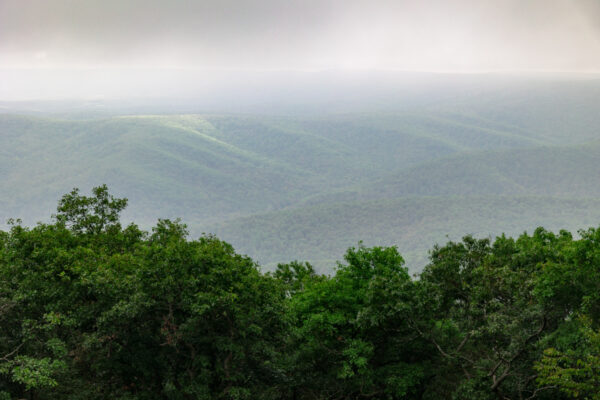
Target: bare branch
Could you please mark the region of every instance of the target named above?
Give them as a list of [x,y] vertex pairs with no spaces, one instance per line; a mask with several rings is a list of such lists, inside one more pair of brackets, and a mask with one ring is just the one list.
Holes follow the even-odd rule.
[[546,387],[536,388],[533,393],[533,394],[525,399],[526,400],[530,400],[535,398],[539,392],[543,391],[544,390],[556,389],[558,387],[554,386],[544,386]]
[[24,344],[25,343],[21,343],[12,351],[1,358],[0,359],[6,362],[10,362],[9,358],[16,354]]

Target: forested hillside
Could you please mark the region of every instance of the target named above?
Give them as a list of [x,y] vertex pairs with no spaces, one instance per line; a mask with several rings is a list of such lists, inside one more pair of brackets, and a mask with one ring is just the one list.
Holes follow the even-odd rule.
[[280,263],[273,272],[265,272],[251,258],[237,254],[232,246],[209,234],[192,241],[182,222],[161,219],[149,232],[119,220],[128,200],[114,197],[101,185],[89,197],[75,190],[63,196],[50,223],[28,227],[15,220],[0,238],[0,400],[208,399],[385,400],[415,399],[597,399],[600,388],[600,229],[589,228],[576,240],[567,230],[554,233],[540,228],[516,238],[502,236],[495,239],[467,237],[432,248],[426,265],[418,277],[411,278],[396,247],[364,246],[350,247],[331,275],[319,275],[308,262]]
[[396,245],[402,253],[411,272],[419,272],[426,263],[427,253],[433,243],[443,243],[450,239],[457,240],[467,233],[480,237],[496,236],[504,233],[517,236],[525,231],[531,232],[534,227],[543,226],[553,230],[565,228],[575,232],[581,227],[600,220],[600,198],[583,199],[544,197],[498,196],[459,196],[413,197],[391,199],[328,203],[239,218],[211,227],[210,231],[236,244],[236,249],[244,254],[251,254],[271,269],[281,260],[312,260],[318,271],[329,271],[337,258],[342,256],[348,245],[362,240],[367,245]]
[[[146,229],[154,225],[154,215],[187,220],[193,236],[210,231],[235,245],[238,250],[271,267],[282,260],[307,259],[323,270],[355,242],[399,245],[412,271],[422,269],[430,243],[459,238],[467,232],[492,237],[503,232],[519,234],[536,226],[573,229],[598,223],[599,168],[600,80],[590,78],[554,79],[506,77],[448,77],[414,75],[415,82],[373,81],[366,80],[347,88],[330,76],[333,83],[291,89],[285,97],[266,97],[258,108],[235,106],[235,99],[221,112],[193,113],[195,103],[160,103],[136,107],[125,104],[103,107],[101,102],[1,104],[8,113],[0,114],[0,223],[17,216],[28,224],[48,220],[55,198],[77,186],[85,190],[105,182],[119,195],[131,199],[124,219],[136,221]],[[183,110],[185,113],[147,114],[161,110]]]
[[366,184],[347,187],[307,199],[307,203],[319,203],[340,200],[360,200],[390,198],[409,196],[454,196],[521,195],[588,198],[597,197],[600,193],[600,188],[592,183],[599,178],[597,164],[600,157],[600,141],[594,141],[578,146],[539,146],[534,148],[470,152],[423,163],[415,167],[400,170]]
[[[485,126],[453,125],[452,121],[417,115],[397,116],[333,116],[325,118],[302,118],[186,115],[182,116],[131,116],[89,120],[64,120],[5,114],[0,116],[1,146],[0,166],[4,176],[2,192],[11,193],[12,209],[4,208],[5,218],[9,210],[19,213],[18,205],[23,204],[30,214],[32,209],[39,208],[39,219],[52,207],[48,200],[43,208],[37,202],[48,194],[56,196],[74,186],[88,186],[93,182],[106,182],[129,196],[139,209],[162,210],[168,215],[188,216],[201,224],[206,219],[272,210],[295,204],[305,198],[359,182],[367,182],[393,170],[411,167],[462,151],[501,147],[529,146],[535,143],[528,139],[507,137],[501,132],[489,132]],[[25,186],[20,184],[27,179],[36,179]],[[155,204],[147,204],[149,196]]]

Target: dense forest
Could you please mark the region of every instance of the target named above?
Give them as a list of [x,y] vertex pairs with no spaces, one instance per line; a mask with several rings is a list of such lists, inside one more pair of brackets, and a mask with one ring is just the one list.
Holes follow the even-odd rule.
[[535,399],[600,398],[600,229],[589,228],[575,237],[567,231],[555,233],[540,228],[516,238],[477,239],[471,236],[430,249],[428,263],[418,276],[410,276],[396,247],[351,247],[332,275],[319,275],[308,262],[281,263],[273,272],[263,272],[254,260],[236,253],[230,245],[209,234],[190,240],[186,226],[177,220],[159,220],[149,233],[119,220],[128,200],[114,197],[101,185],[89,197],[75,190],[63,196],[51,221],[30,227],[14,219],[6,231],[0,231],[0,399],[296,399]]

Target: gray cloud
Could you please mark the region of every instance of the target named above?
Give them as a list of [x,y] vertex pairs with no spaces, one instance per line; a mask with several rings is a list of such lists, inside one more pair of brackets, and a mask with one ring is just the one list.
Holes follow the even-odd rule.
[[600,71],[600,2],[594,0],[256,0],[0,0],[0,67],[45,67],[136,66],[243,69],[304,69],[367,68],[446,71],[529,70]]

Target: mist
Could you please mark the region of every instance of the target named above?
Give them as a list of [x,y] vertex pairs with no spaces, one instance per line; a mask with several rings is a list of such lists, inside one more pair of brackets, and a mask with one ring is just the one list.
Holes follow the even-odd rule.
[[0,4],[0,72],[3,82],[0,92],[0,100],[87,98],[201,97],[205,95],[219,96],[232,90],[258,91],[263,83],[273,87],[295,80],[300,87],[305,79],[320,81],[310,73],[327,71],[335,75],[357,72],[370,77],[399,72],[538,74],[543,73],[592,73],[600,71],[600,4],[593,0],[520,1],[508,0],[485,2],[470,0],[438,1],[273,1],[139,1],[3,0]]

